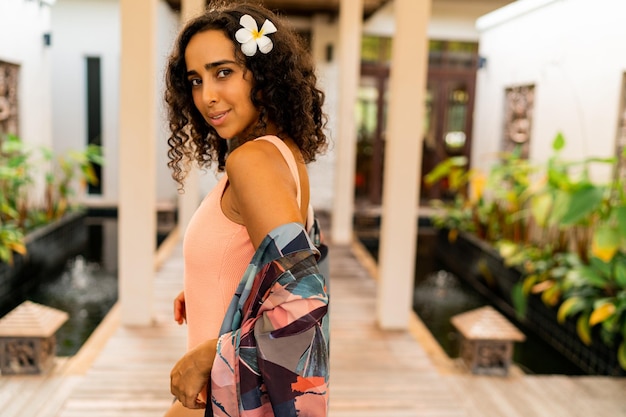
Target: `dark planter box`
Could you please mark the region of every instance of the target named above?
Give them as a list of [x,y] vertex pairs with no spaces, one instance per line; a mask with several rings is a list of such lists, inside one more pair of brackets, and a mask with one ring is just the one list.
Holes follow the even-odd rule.
[[511,296],[512,290],[515,285],[521,278],[520,271],[504,266],[502,258],[492,246],[470,234],[460,233],[455,242],[449,242],[447,230],[439,230],[437,238],[436,257],[444,268],[471,284],[473,288],[493,302],[495,306],[510,316],[516,316]]
[[19,300],[41,282],[47,279],[49,275],[61,270],[69,258],[78,254],[84,248],[88,237],[85,222],[86,212],[75,212],[66,215],[57,221],[33,231],[26,236],[26,242],[27,252],[25,256],[14,254],[14,262],[12,266],[5,263],[0,263],[0,315],[4,315],[20,303],[15,300]]
[[538,296],[532,295],[528,298],[527,312],[524,318],[517,317],[511,297],[513,287],[521,278],[521,271],[505,266],[502,258],[492,246],[470,234],[461,233],[453,244],[448,240],[448,230],[439,230],[436,248],[436,257],[443,267],[468,283],[478,292],[489,299],[493,304],[510,319],[520,325],[527,331],[532,331],[552,346],[588,374],[599,375],[626,376],[626,372],[620,367],[616,357],[617,347],[611,348],[600,341],[599,335],[595,334],[591,345],[587,346],[578,337],[574,320],[568,320],[562,325],[557,322],[557,309],[546,306]]

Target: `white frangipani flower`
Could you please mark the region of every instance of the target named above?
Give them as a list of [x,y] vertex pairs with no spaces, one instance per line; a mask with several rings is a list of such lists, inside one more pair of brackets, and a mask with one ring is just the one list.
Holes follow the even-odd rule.
[[241,45],[242,52],[247,56],[254,56],[256,52],[257,48],[265,55],[273,49],[273,42],[267,35],[276,32],[277,28],[275,26],[270,20],[266,19],[259,31],[256,21],[251,16],[246,14],[240,18],[240,23],[243,27],[236,32],[235,36],[237,40]]

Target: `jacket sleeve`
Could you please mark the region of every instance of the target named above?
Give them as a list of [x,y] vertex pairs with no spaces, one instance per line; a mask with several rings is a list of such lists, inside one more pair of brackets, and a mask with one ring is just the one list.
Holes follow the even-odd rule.
[[[235,319],[230,329],[220,336],[218,350],[211,377],[211,396],[214,415],[244,416],[271,415],[278,417],[323,417],[327,415],[328,399],[329,342],[328,337],[328,296],[326,292],[325,278],[319,271],[317,264],[317,253],[305,233],[298,233],[286,246],[283,238],[277,257],[257,268],[249,269],[248,273],[254,273],[254,278],[239,285],[246,296],[238,298],[239,312],[232,315]],[[242,324],[237,323],[239,317]]]

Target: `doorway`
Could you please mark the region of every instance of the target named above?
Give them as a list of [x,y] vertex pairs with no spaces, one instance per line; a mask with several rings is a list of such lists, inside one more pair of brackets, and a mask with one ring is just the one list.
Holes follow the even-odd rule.
[[[474,104],[476,71],[478,67],[477,43],[444,41],[430,41],[422,162],[422,178],[420,201],[424,202],[432,199],[453,198],[445,182],[426,187],[423,181],[423,177],[439,163],[452,156],[465,156],[469,159],[471,148],[472,117]],[[363,60],[361,67],[361,76],[358,95],[357,114],[357,154],[355,184],[355,197],[358,202],[374,205],[380,205],[382,200],[388,81],[390,72],[389,59],[390,45],[389,41],[376,44],[382,52],[377,54],[375,60]]]

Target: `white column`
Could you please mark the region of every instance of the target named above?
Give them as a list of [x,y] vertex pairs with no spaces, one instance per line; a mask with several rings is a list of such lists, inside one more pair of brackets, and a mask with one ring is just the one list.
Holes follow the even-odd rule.
[[[193,165],[185,180],[184,189],[184,193],[180,194],[178,198],[178,226],[182,237],[190,220],[200,203],[200,181],[198,169]],[[182,0],[181,5],[181,23],[185,24],[189,19],[198,15],[206,8],[206,0]]]
[[336,157],[335,167],[334,200],[332,209],[331,236],[334,243],[339,244],[347,244],[352,241],[354,204],[354,185],[356,150],[356,143],[355,106],[360,75],[360,57],[362,30],[363,0],[341,0],[339,16],[339,94],[338,129],[336,137],[334,137]]
[[181,0],[181,22],[184,23],[189,20],[189,19],[198,15],[206,8],[206,0]]
[[381,223],[379,257],[379,284],[377,296],[377,317],[380,326],[385,329],[403,329],[407,327],[411,309],[415,266],[417,229],[417,213],[421,167],[425,90],[427,74],[428,42],[427,33],[431,4],[431,0],[394,0],[396,31],[393,39],[390,81],[390,92],[383,189],[383,206]]
[[156,247],[156,126],[155,92],[156,78],[156,67],[145,63],[156,63],[156,29],[158,0],[120,0],[121,29],[120,98],[119,117],[119,190],[120,194],[118,219],[119,253],[119,293],[122,322],[126,325],[151,325],[153,316],[153,298],[154,258]]

